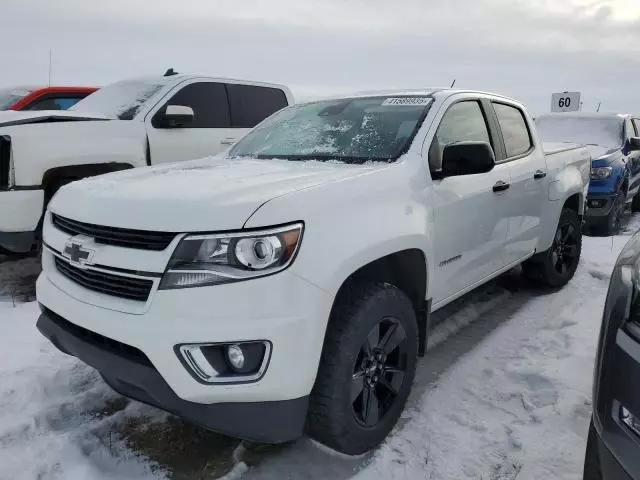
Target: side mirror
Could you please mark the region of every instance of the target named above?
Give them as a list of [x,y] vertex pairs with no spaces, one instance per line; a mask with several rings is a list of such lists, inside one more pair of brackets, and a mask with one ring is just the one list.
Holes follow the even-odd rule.
[[630,137],[628,141],[628,150],[631,151],[639,151],[640,149],[640,137]]
[[160,128],[181,128],[190,125],[194,119],[194,112],[191,107],[179,105],[168,105],[160,118]]
[[466,142],[460,142],[448,145],[444,148],[442,162],[442,177],[468,175],[484,173],[488,172],[494,168],[495,164],[495,155],[493,150],[489,143],[483,142],[468,141]]

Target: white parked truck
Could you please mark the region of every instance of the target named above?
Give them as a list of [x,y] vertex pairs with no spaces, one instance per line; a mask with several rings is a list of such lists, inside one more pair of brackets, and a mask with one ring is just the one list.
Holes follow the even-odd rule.
[[36,287],[42,311],[37,328],[60,349],[96,368],[115,390],[226,434],[260,442],[283,442],[298,438],[305,431],[322,443],[347,454],[360,454],[382,442],[399,418],[411,389],[418,357],[425,353],[431,313],[520,263],[530,279],[558,288],[569,282],[578,266],[581,247],[581,223],[590,170],[590,155],[586,147],[553,145],[545,155],[530,116],[519,102],[500,96],[469,91],[435,90],[373,94],[326,100],[289,107],[265,120],[223,155],[185,163],[114,173],[64,186],[53,199],[44,220],[43,270]]
[[30,251],[38,242],[44,208],[60,186],[78,179],[130,168],[198,158],[218,153],[228,147],[266,117],[292,103],[292,96],[285,86],[193,75],[180,75],[169,71],[164,76],[146,77],[121,81],[103,88],[78,103],[68,111],[0,112],[0,251],[23,253]]

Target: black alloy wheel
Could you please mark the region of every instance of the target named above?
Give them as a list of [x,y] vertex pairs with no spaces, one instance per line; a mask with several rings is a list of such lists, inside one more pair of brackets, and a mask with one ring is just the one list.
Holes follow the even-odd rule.
[[351,386],[351,397],[353,412],[357,421],[364,426],[369,427],[374,426],[380,422],[392,407],[404,382],[408,355],[408,341],[406,333],[402,325],[396,318],[386,318],[372,328],[361,348],[354,365]]

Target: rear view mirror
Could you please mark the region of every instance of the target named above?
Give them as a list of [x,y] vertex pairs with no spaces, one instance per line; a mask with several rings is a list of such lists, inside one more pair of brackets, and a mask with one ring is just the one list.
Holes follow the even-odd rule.
[[442,177],[456,176],[486,173],[493,169],[495,165],[495,157],[494,152],[489,143],[483,142],[469,142],[460,142],[448,145],[444,148],[442,162]]
[[628,141],[628,149],[631,151],[636,151],[640,150],[640,137],[630,137]]
[[166,128],[179,128],[187,126],[193,122],[194,116],[194,112],[191,107],[179,105],[168,105],[166,108],[164,113],[161,117],[161,127]]

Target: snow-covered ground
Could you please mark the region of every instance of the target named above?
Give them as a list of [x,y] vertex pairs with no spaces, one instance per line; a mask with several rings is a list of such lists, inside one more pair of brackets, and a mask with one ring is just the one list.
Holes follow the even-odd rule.
[[469,295],[433,315],[439,324],[431,337],[427,356],[421,360],[413,393],[403,419],[385,444],[371,455],[353,459],[333,454],[306,438],[288,446],[260,448],[200,430],[152,408],[123,399],[109,389],[93,370],[58,352],[41,337],[34,326],[38,311],[30,288],[38,266],[32,259],[0,264],[0,480],[91,479],[203,478],[283,479],[468,479],[506,480],[541,479],[580,479],[589,418],[592,365],[609,275],[620,249],[640,224],[640,217],[631,219],[621,235],[614,237],[584,237],[582,264],[570,285],[558,292],[532,289],[515,274],[510,274]]

